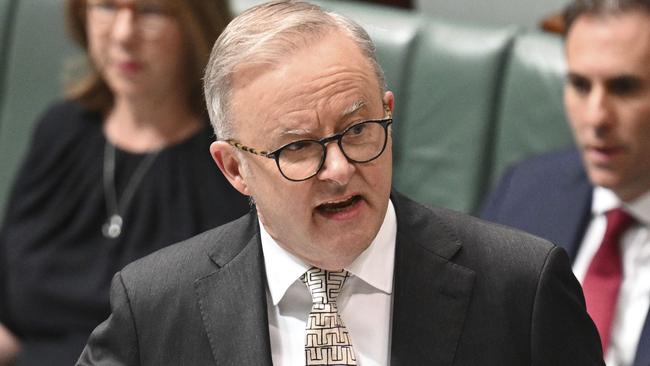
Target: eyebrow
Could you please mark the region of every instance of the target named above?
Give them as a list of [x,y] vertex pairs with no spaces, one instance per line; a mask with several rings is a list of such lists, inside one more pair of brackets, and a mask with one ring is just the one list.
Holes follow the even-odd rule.
[[[628,87],[634,88],[638,88],[643,84],[643,79],[641,76],[633,74],[619,74],[604,79],[604,82],[607,88],[611,88],[623,84],[627,84]],[[588,75],[584,75],[576,72],[568,72],[566,76],[566,80],[572,82],[583,82],[592,83],[592,79]]]
[[349,107],[342,112],[341,117],[342,118],[346,118],[354,114],[358,111],[366,106],[366,102],[363,100],[357,100]]
[[570,71],[566,73],[566,77],[569,78],[582,78],[585,77],[581,74],[576,72]]
[[309,133],[310,133],[310,130],[306,129],[292,129],[290,130],[285,130],[280,132],[279,137],[281,138],[285,138],[288,136],[293,136],[300,137]]
[[[340,118],[343,119],[347,118],[353,115],[362,109],[366,107],[367,104],[365,100],[361,99],[352,103],[348,108],[344,109],[342,113]],[[297,128],[298,129],[285,130],[280,132],[280,137],[293,136],[299,136],[307,134],[311,132],[309,129],[305,129]]]
[[608,83],[617,82],[641,82],[641,77],[631,74],[621,74],[608,79],[607,80]]

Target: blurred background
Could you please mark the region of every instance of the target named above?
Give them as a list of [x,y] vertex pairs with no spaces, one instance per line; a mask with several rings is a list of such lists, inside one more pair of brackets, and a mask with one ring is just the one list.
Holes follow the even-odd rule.
[[[402,129],[395,127],[404,154],[397,153],[396,187],[420,201],[470,212],[477,210],[482,197],[505,166],[530,154],[571,143],[561,107],[561,88],[563,81],[563,59],[560,36],[540,30],[542,22],[558,14],[567,1],[561,0],[355,0],[320,0],[319,3],[349,14],[367,28],[378,45],[379,57],[387,73],[389,84],[399,97],[397,120],[402,120]],[[64,81],[79,69],[78,51],[65,33],[63,18],[63,0],[0,0],[0,221],[3,215],[9,187],[29,141],[32,125],[50,103],[62,97]],[[414,136],[399,136],[406,124],[419,125],[413,131],[424,128],[434,140],[416,141],[428,135],[416,132]],[[261,0],[236,0],[230,3],[235,15]],[[426,169],[428,178],[424,180],[399,170],[408,166]],[[492,144],[494,134],[500,135],[500,125],[508,134]],[[412,67],[420,67],[419,74],[411,78]],[[432,131],[428,121],[440,122]],[[437,150],[422,151],[432,146],[441,148]],[[520,126],[519,120],[527,121],[528,126]],[[530,76],[511,76],[522,72]],[[404,106],[407,97],[411,106]]]
[[[451,20],[477,22],[489,25],[506,25],[513,24],[528,27],[537,27],[541,20],[563,8],[567,4],[567,0],[443,0],[359,0],[369,2],[396,5],[402,7],[408,7],[426,14]],[[255,0],[238,0],[237,3],[246,7],[263,1]],[[327,0],[331,1],[341,1],[339,0]]]

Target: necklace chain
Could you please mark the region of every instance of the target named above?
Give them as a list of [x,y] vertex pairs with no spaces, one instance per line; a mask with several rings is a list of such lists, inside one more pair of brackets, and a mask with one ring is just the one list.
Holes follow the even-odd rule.
[[138,165],[129,179],[121,197],[118,200],[116,186],[115,182],[116,150],[115,146],[106,140],[104,148],[103,161],[103,187],[107,213],[107,219],[102,228],[102,232],[105,237],[112,239],[119,237],[122,233],[123,219],[123,215],[131,201],[139,185],[146,174],[159,154],[160,149],[146,155]]

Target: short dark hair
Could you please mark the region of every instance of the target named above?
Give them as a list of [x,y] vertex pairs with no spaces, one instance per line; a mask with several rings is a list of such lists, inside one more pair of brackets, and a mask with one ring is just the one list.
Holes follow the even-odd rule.
[[604,15],[613,14],[633,10],[647,11],[650,15],[650,0],[573,0],[565,9],[563,14],[564,22],[564,34],[566,35],[577,18],[585,14],[599,14]]
[[[175,16],[179,21],[191,47],[191,59],[187,61],[189,73],[190,105],[199,116],[206,112],[202,94],[202,76],[213,44],[232,18],[230,8],[227,0],[161,0],[160,3],[173,7]],[[89,59],[89,69],[87,75],[81,79],[75,80],[68,87],[67,93],[69,97],[78,100],[92,110],[107,112],[113,105],[113,94],[104,80]],[[88,54],[88,41],[86,31],[86,0],[66,0],[67,26],[72,37]]]

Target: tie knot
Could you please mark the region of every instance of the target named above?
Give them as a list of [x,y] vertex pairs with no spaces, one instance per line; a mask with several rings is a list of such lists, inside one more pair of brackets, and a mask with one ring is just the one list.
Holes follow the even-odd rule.
[[635,219],[629,214],[621,208],[616,208],[611,210],[606,213],[607,221],[607,226],[606,230],[605,237],[615,239],[619,238],[626,229],[627,229],[634,223]]
[[316,304],[321,304],[336,303],[336,300],[346,279],[350,275],[346,270],[337,271],[329,271],[314,267],[312,267],[302,275],[300,279],[308,288],[311,294],[313,303]]

